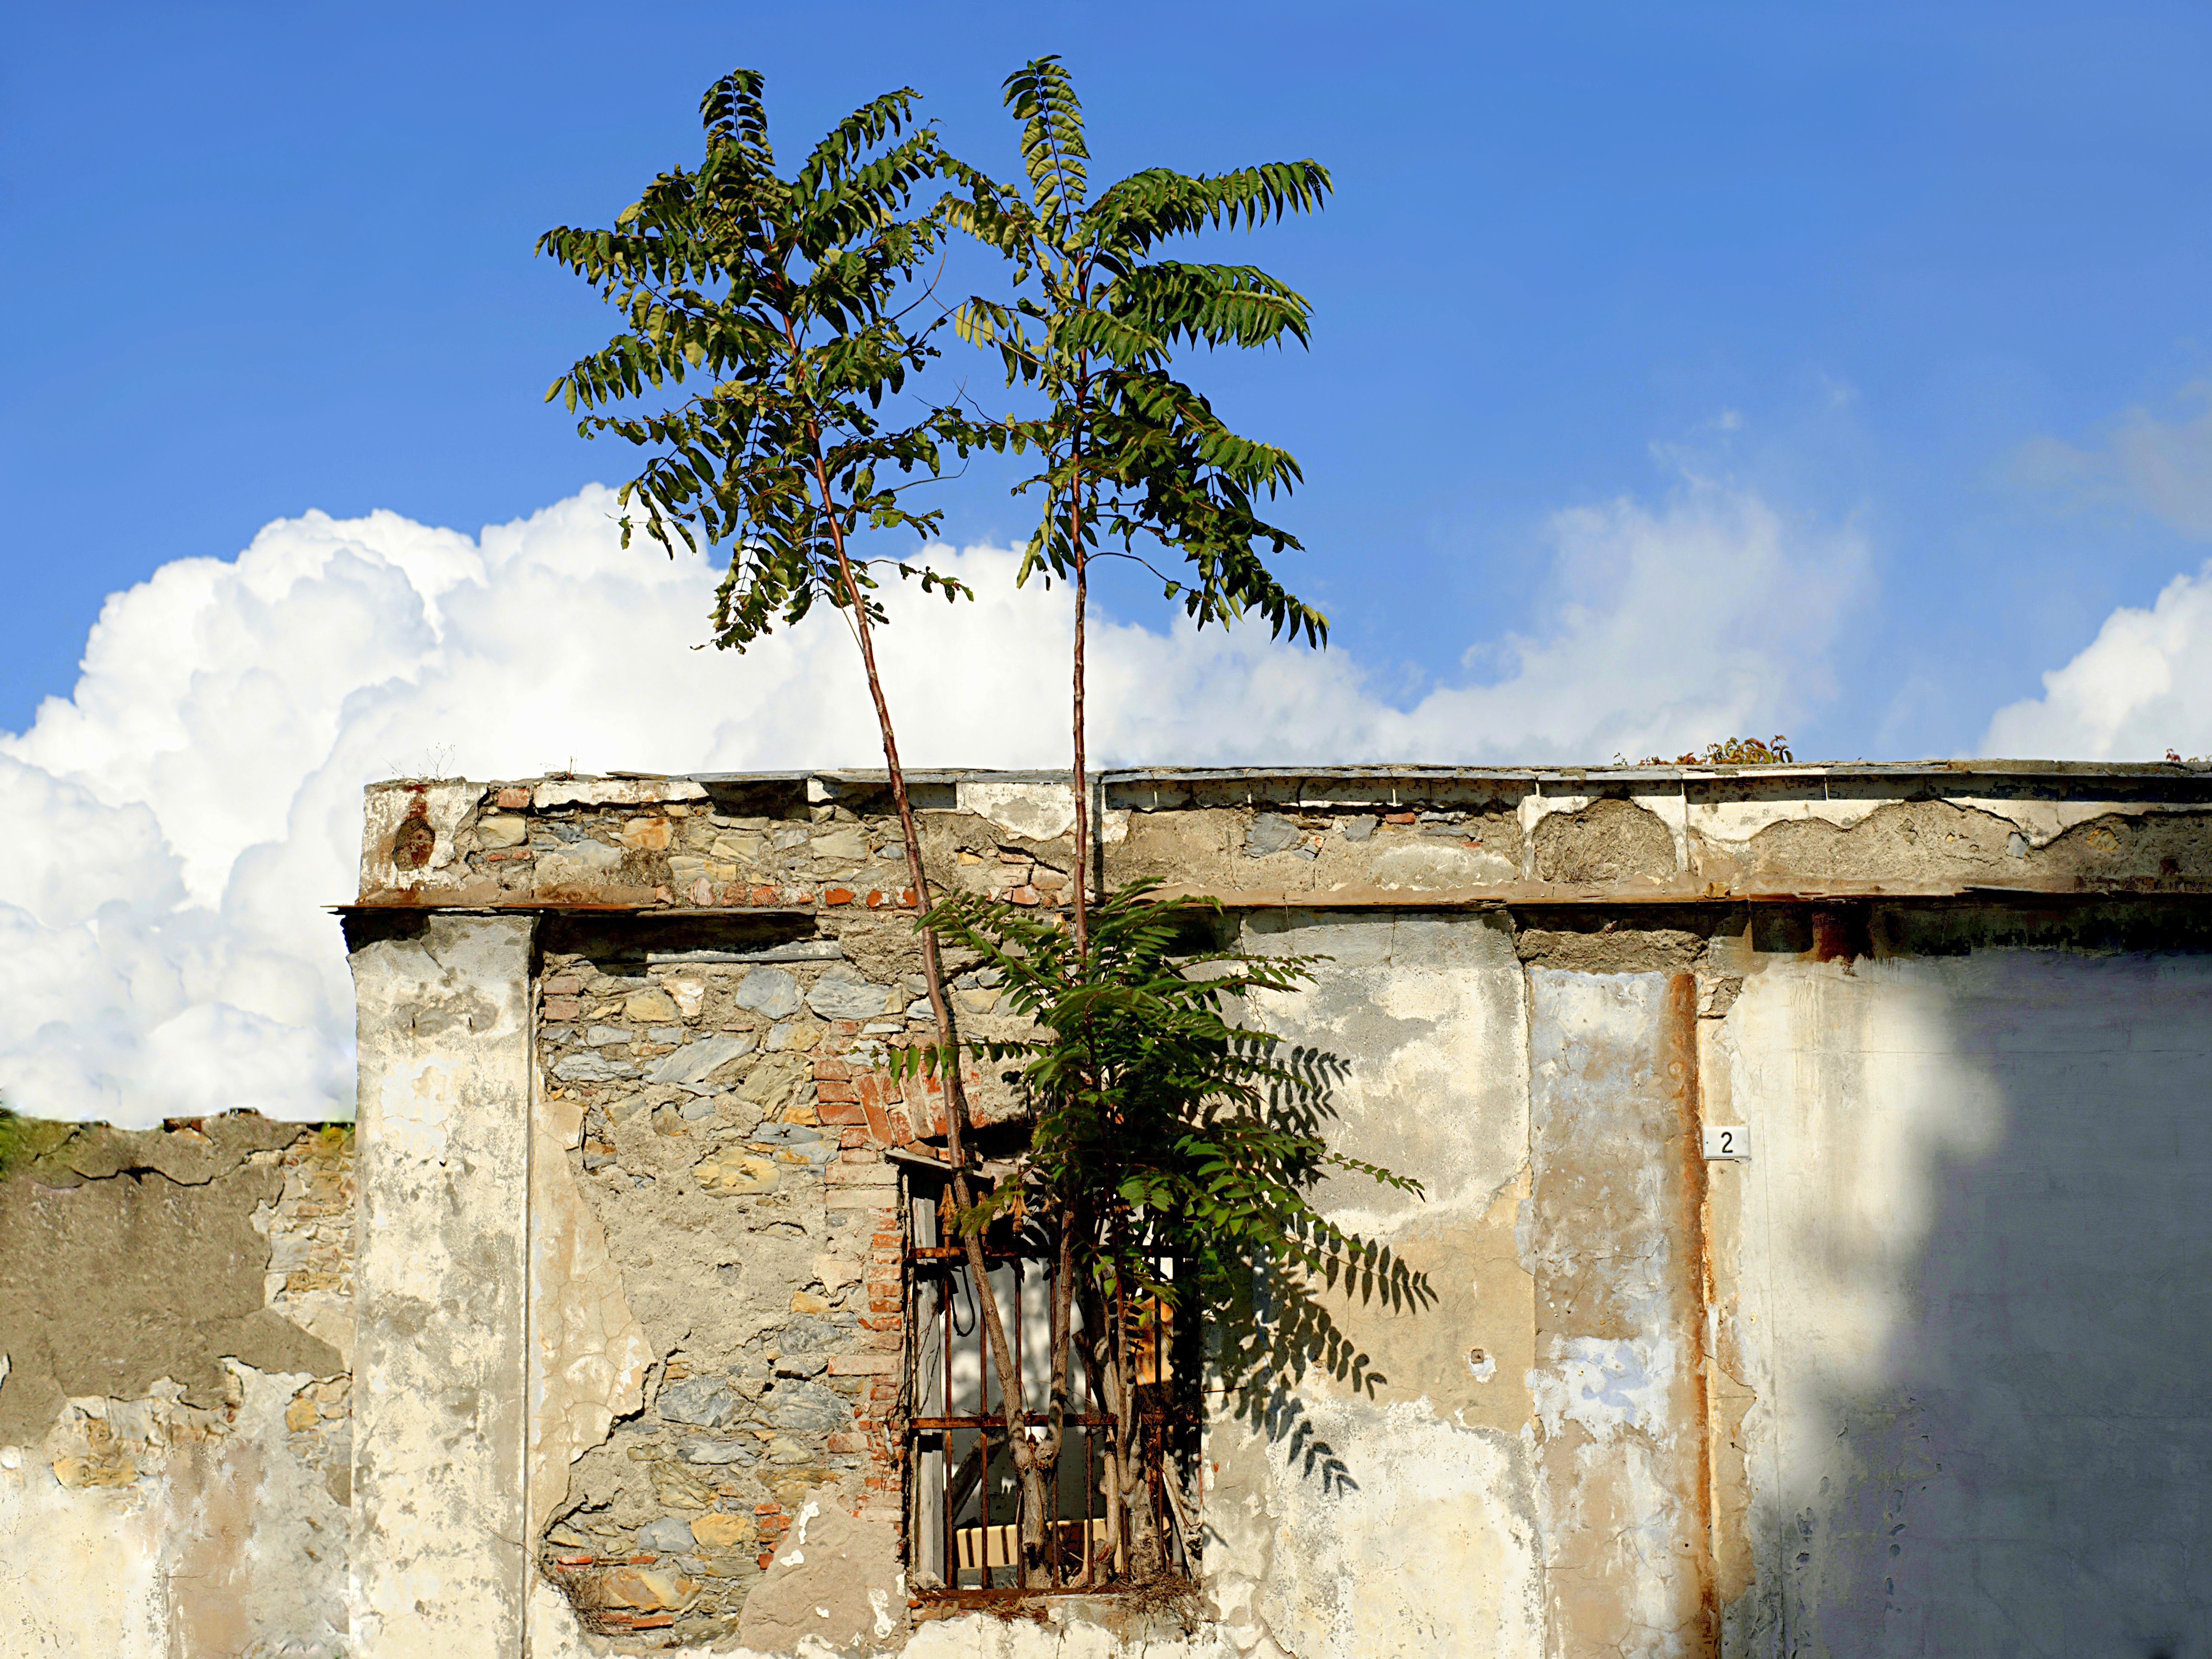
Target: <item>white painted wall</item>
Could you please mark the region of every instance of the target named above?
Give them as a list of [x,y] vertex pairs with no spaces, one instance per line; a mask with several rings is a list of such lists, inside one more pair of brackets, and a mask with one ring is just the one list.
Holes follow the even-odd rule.
[[1739,1279],[1753,1378],[1768,1406],[1754,1418],[1752,1519],[1760,1585],[1732,1620],[1730,1652],[1821,1655],[2197,1655],[2212,1648],[2212,1551],[2203,1540],[2212,1486],[2212,963],[2198,957],[1998,950],[1959,957],[1777,966],[1751,978],[1720,1039],[1736,1115],[1753,1127],[1756,1157],[1722,1177],[1741,1183]]

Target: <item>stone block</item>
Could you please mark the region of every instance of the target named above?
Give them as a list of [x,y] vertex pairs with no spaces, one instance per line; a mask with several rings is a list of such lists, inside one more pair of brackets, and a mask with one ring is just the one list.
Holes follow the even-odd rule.
[[704,1588],[698,1580],[669,1571],[625,1565],[610,1570],[600,1577],[599,1593],[609,1606],[650,1611],[682,1607]]
[[743,1413],[744,1403],[720,1376],[707,1375],[684,1380],[662,1389],[656,1401],[656,1408],[663,1419],[703,1427],[723,1427]]
[[757,1461],[757,1447],[739,1439],[718,1437],[696,1436],[684,1437],[679,1443],[678,1454],[686,1463],[711,1467],[750,1466]]
[[566,1055],[551,1068],[556,1078],[567,1082],[603,1082],[636,1078],[639,1069],[629,1061],[605,1058],[595,1053],[584,1052]]
[[763,1398],[763,1404],[770,1425],[790,1432],[814,1435],[825,1434],[843,1427],[850,1417],[845,1400],[832,1390],[819,1384],[801,1380],[780,1381]]
[[753,969],[740,980],[732,995],[737,1005],[772,1019],[784,1019],[799,1012],[801,1002],[796,977],[785,969],[766,966]]
[[651,1084],[702,1085],[716,1070],[753,1050],[757,1040],[753,1032],[720,1034],[697,1041],[659,1059],[647,1072],[646,1080]]
[[690,1524],[690,1531],[697,1547],[703,1549],[726,1549],[751,1542],[757,1536],[757,1527],[754,1516],[715,1511],[694,1517]]
[[773,1159],[732,1150],[712,1153],[693,1169],[693,1178],[702,1190],[717,1196],[736,1196],[764,1191],[779,1185],[782,1175]]
[[856,1022],[882,1015],[892,1006],[892,994],[889,987],[867,981],[855,970],[841,963],[828,969],[806,995],[806,1006],[823,1019]]
[[852,825],[842,825],[814,836],[811,851],[812,856],[818,860],[840,864],[857,862],[867,859],[868,849],[866,834],[860,827]]
[[660,990],[653,989],[633,993],[623,1000],[624,1018],[642,1024],[657,1024],[676,1022],[682,1017],[674,1000]]
[[665,1516],[640,1529],[636,1540],[641,1549],[663,1554],[685,1553],[693,1547],[694,1538],[691,1523],[681,1516]]

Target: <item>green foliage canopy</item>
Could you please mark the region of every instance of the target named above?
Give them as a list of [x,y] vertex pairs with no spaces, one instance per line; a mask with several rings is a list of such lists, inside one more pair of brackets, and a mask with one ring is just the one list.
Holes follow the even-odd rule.
[[964,190],[939,204],[939,215],[1004,256],[1013,270],[1013,301],[973,297],[955,315],[961,337],[998,351],[1008,383],[1042,394],[1045,412],[1000,423],[1012,447],[1038,455],[1043,468],[1017,488],[1044,487],[1045,507],[1019,574],[1072,577],[1093,550],[1115,543],[1129,557],[1143,539],[1179,552],[1189,570],[1162,581],[1199,626],[1258,613],[1276,633],[1323,641],[1328,620],[1273,576],[1256,549],[1297,549],[1294,536],[1258,516],[1257,499],[1289,492],[1302,475],[1287,451],[1237,434],[1170,367],[1178,347],[1255,347],[1308,339],[1310,310],[1304,297],[1253,265],[1190,263],[1159,256],[1161,244],[1212,228],[1251,227],[1319,207],[1331,189],[1328,172],[1313,160],[1261,165],[1212,176],[1149,167],[1090,195],[1081,105],[1058,58],[1036,58],[1006,81],[1004,102],[1018,121],[1028,197],[948,156],[943,170]]
[[[887,419],[887,405],[933,355],[927,329],[909,329],[917,280],[944,232],[937,218],[908,213],[916,187],[939,170],[935,131],[915,122],[913,90],[888,92],[840,120],[787,178],[777,172],[758,72],[739,69],[715,83],[701,101],[706,152],[698,169],[663,172],[608,229],[555,228],[538,247],[586,280],[625,315],[629,327],[554,382],[546,397],[584,410],[582,436],[609,433],[654,452],[619,500],[642,509],[646,532],[665,547],[726,544],[732,559],[712,617],[717,645],[741,649],[781,621],[795,624],[817,601],[866,606],[869,622],[884,620],[866,563],[845,560],[845,542],[863,527],[935,533],[940,514],[906,506],[905,491],[939,475],[946,444],[965,455],[975,435],[956,413],[932,408],[903,426]],[[587,412],[702,378],[709,384],[659,412],[625,416]],[[966,591],[955,579],[901,562],[899,572],[951,599]]]
[[[1014,1204],[1109,1242],[1085,1264],[1105,1285],[1177,1302],[1194,1282],[1206,1296],[1235,1292],[1256,1261],[1297,1267],[1322,1284],[1395,1305],[1424,1298],[1426,1285],[1382,1246],[1339,1228],[1311,1205],[1310,1190],[1332,1169],[1364,1176],[1394,1190],[1419,1195],[1419,1182],[1331,1149],[1320,1130],[1334,1066],[1327,1056],[1292,1048],[1252,1023],[1244,1000],[1255,994],[1294,993],[1310,982],[1317,958],[1201,946],[1224,914],[1212,900],[1160,900],[1154,884],[1137,882],[1100,900],[1085,945],[1054,921],[969,894],[946,894],[929,918],[942,939],[975,952],[1001,976],[1000,1006],[1041,1028],[1034,1038],[972,1042],[967,1052],[1003,1071],[1029,1107],[1030,1131],[1019,1175],[983,1199],[964,1224],[977,1228]],[[902,1067],[941,1075],[951,1058],[942,1046],[900,1050]],[[1167,1257],[1197,1269],[1192,1279],[1163,1278],[1157,1263]]]

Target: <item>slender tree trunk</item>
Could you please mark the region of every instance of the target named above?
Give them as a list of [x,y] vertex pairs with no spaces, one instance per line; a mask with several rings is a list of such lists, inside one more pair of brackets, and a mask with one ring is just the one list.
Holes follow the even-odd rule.
[[[1140,1402],[1144,1384],[1131,1339],[1132,1312],[1125,1303],[1116,1334],[1121,1356],[1120,1363],[1126,1411],[1118,1426],[1126,1489],[1128,1572],[1134,1579],[1144,1580],[1157,1577],[1162,1566],[1156,1516],[1151,1498],[1150,1469]],[[1159,1376],[1155,1333],[1154,1386]],[[1137,1311],[1133,1318],[1141,1321],[1146,1316]]]
[[[1082,446],[1079,426],[1071,453],[1070,546],[1075,566],[1075,599],[1073,650],[1072,696],[1074,880],[1073,921],[1075,961],[1087,969],[1089,889],[1091,841],[1086,770],[1085,653],[1087,611],[1087,560],[1083,538]],[[1061,1321],[1061,1307],[1073,1288],[1076,1214],[1064,1215],[1057,1267],[1054,1352],[1055,1366],[1052,1423],[1036,1482],[1041,1504],[1047,1474],[1054,1474],[1064,1437],[1066,1330]],[[1088,374],[1079,376],[1077,402],[1079,411],[1087,392]],[[1087,1522],[1084,1540],[1086,1573],[1092,1552]]]
[[1071,1310],[1075,1238],[1080,1223],[1079,1215],[1063,1210],[1058,1227],[1049,1313],[1048,1355],[1051,1370],[1048,1392],[1048,1423],[1044,1438],[1034,1445],[1034,1462],[1024,1481],[1024,1549],[1033,1552],[1031,1571],[1045,1567],[1060,1551],[1058,1539],[1048,1540],[1048,1525],[1058,1506],[1049,1499],[1056,1485],[1057,1466],[1064,1447],[1067,1401],[1066,1380],[1073,1319]]
[[[1077,960],[1086,959],[1088,939],[1088,888],[1091,862],[1085,738],[1085,645],[1087,598],[1087,562],[1079,544],[1076,555],[1075,608],[1073,647],[1073,786],[1074,795],[1075,880],[1073,923]],[[1080,510],[1071,515],[1079,523]]]
[[[890,712],[878,672],[863,593],[852,567],[820,449],[819,431],[809,425],[813,465],[842,581],[848,595],[870,693],[876,710],[888,775],[905,842],[907,866],[921,915],[928,914],[930,895],[915,823]],[[945,996],[938,944],[933,927],[920,929],[926,988],[946,1064],[943,1079],[951,1177],[956,1200],[964,1212],[975,1202],[965,1162],[966,1103],[949,1003]],[[999,1375],[1010,1451],[1018,1471],[1026,1477],[1033,1458],[1022,1420],[1026,1401],[1006,1338],[1006,1327],[991,1285],[981,1234],[963,1227],[961,1237],[984,1327],[985,1344]],[[983,1479],[988,1480],[988,1435]]]
[[1085,1320],[1091,1335],[1087,1346],[1091,1374],[1100,1407],[1113,1421],[1109,1431],[1099,1436],[1103,1508],[1108,1528],[1104,1542],[1107,1569],[1117,1577],[1127,1575],[1127,1554],[1125,1494],[1126,1483],[1120,1426],[1127,1419],[1125,1376],[1120,1365],[1121,1350],[1115,1334],[1118,1325],[1118,1291],[1109,1296],[1093,1283],[1085,1285]]
[[1086,363],[1079,368],[1076,396],[1077,427],[1072,441],[1069,511],[1070,547],[1076,570],[1072,686],[1073,826],[1076,865],[1073,921],[1077,962],[1087,961],[1089,887],[1091,858],[1087,775],[1085,702],[1087,606],[1087,557],[1083,538],[1085,524],[1084,448],[1081,423],[1091,380]]

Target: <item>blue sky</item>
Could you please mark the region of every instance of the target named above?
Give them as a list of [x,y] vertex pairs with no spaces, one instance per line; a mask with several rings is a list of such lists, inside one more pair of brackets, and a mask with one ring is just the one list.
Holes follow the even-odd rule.
[[[0,728],[23,729],[42,696],[67,693],[102,599],[176,557],[234,556],[264,522],[318,507],[342,518],[379,507],[472,532],[622,475],[626,457],[580,443],[541,391],[608,323],[587,293],[530,252],[540,229],[610,216],[655,169],[696,155],[696,94],[732,64],[761,67],[787,143],[889,85],[916,85],[956,150],[1012,172],[998,81],[1030,54],[1062,52],[1087,100],[1098,178],[1158,161],[1197,169],[1310,154],[1334,172],[1336,202],[1314,222],[1212,245],[1293,281],[1317,307],[1313,351],[1196,368],[1234,419],[1296,451],[1311,482],[1285,515],[1310,550],[1290,574],[1336,618],[1338,641],[1395,702],[1486,670],[1462,653],[1534,625],[1558,581],[1544,539],[1552,514],[1626,497],[1658,503],[1692,474],[1748,488],[1788,520],[1856,534],[1869,562],[1834,653],[1832,689],[1803,709],[1801,754],[1956,751],[2089,641],[2116,605],[2142,605],[2205,555],[2194,520],[2083,482],[2118,422],[2186,422],[2212,353],[2212,15],[2200,6],[1367,7],[1028,3],[1016,6],[52,7],[18,20],[0,77],[9,374],[0,411],[12,600],[0,621]],[[978,472],[945,491],[953,541],[1004,541],[1026,526],[994,476]]]
[[[999,82],[1031,54],[1063,53],[1089,105],[1096,176],[1313,155],[1334,170],[1336,199],[1318,218],[1204,246],[1212,257],[1262,262],[1314,301],[1313,349],[1190,366],[1236,424],[1293,449],[1310,483],[1283,514],[1308,547],[1282,574],[1336,621],[1327,655],[1171,629],[1155,591],[1112,585],[1092,640],[1092,753],[1110,764],[1630,759],[1784,729],[1803,759],[1982,753],[2088,759],[2212,754],[2212,10],[2184,6],[1256,7],[1130,1],[1110,6],[47,7],[15,19],[0,62],[1,480],[9,584],[0,636],[0,1091],[33,1113],[143,1122],[242,1106],[311,1119],[349,1109],[353,1001],[329,904],[349,894],[364,781],[394,775],[871,765],[880,755],[848,641],[819,623],[734,658],[684,648],[702,640],[714,572],[617,545],[606,495],[635,457],[582,442],[542,390],[612,325],[592,296],[531,250],[552,224],[606,222],[658,169],[696,157],[699,92],[734,64],[763,69],[787,155],[871,94],[913,83],[955,149],[1004,176],[1015,167]],[[983,597],[956,611],[898,593],[880,653],[906,756],[917,764],[1051,766],[1066,757],[1066,596],[1010,589],[1026,512],[981,465],[942,489],[953,561]]]

